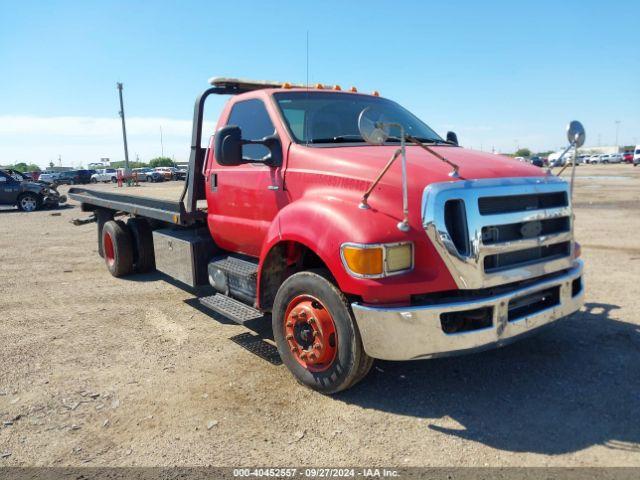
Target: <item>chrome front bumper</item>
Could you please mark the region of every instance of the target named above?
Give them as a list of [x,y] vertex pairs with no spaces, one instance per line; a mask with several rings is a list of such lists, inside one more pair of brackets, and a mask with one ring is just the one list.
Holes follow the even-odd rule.
[[[389,360],[409,360],[461,354],[504,345],[542,327],[579,310],[583,303],[584,293],[584,283],[581,279],[579,292],[572,293],[573,281],[583,276],[583,261],[577,260],[571,269],[562,275],[494,296],[458,302],[402,307],[374,307],[353,303],[352,307],[365,349],[368,355],[375,358]],[[492,326],[477,330],[448,334],[442,330],[440,314],[475,309],[484,307],[492,308]],[[510,301],[557,286],[559,289],[558,302],[553,306],[509,321],[508,314]]]

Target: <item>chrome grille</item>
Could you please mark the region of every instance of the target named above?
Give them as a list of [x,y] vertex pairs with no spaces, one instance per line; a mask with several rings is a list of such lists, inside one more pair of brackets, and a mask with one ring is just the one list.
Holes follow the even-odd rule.
[[569,268],[572,262],[572,221],[570,199],[567,183],[556,177],[536,177],[469,180],[432,184],[426,188],[423,195],[422,216],[425,230],[450,270],[459,288],[470,289],[489,287],[522,280]]
[[482,197],[478,199],[479,214],[483,215],[491,215],[496,214],[552,208],[568,206],[568,198],[565,192],[547,192],[549,193],[526,194],[503,196],[492,196]]

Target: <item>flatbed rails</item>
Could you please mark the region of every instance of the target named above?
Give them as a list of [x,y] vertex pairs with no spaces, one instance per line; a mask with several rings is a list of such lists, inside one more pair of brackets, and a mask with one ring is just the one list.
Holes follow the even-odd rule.
[[192,213],[186,213],[183,200],[169,200],[123,193],[109,192],[94,188],[72,187],[68,193],[69,197],[81,203],[84,210],[90,211],[99,208],[141,216],[173,224],[187,226],[205,220],[205,211],[197,210]]

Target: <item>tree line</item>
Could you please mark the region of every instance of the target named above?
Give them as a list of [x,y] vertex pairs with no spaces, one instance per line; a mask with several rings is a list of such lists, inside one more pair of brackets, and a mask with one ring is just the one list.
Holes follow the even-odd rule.
[[[142,162],[130,161],[129,164],[130,168],[141,168],[148,167],[152,168],[161,167],[175,167],[177,163],[168,157],[157,157],[152,159],[148,163]],[[42,170],[38,165],[31,163],[19,162],[8,167],[9,168],[21,172],[41,172]],[[116,162],[111,162],[110,168],[123,168],[125,161],[118,161]],[[50,162],[49,166],[54,167],[53,162]]]

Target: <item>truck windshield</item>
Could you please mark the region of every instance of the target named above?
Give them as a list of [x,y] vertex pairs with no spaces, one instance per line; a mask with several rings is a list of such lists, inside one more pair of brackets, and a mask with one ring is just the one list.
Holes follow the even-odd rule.
[[[444,143],[443,139],[414,115],[393,101],[378,97],[349,93],[311,92],[291,92],[274,94],[278,106],[296,142],[308,144],[364,142],[358,130],[358,119],[362,110],[368,107],[373,107],[380,113],[385,122],[399,123],[404,126],[405,132],[425,142]],[[398,142],[400,133],[397,128],[391,129],[389,142]]]

